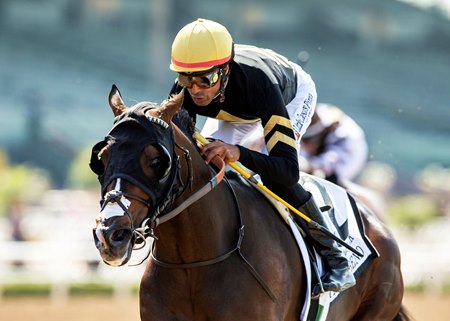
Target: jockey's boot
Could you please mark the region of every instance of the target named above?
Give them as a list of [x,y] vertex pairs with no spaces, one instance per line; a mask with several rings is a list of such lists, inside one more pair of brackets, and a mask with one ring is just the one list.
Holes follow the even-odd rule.
[[[311,227],[308,228],[310,234],[314,241],[318,243],[318,249],[320,253],[326,260],[330,269],[322,278],[323,291],[320,282],[312,289],[312,296],[317,297],[320,293],[328,291],[340,292],[355,285],[356,281],[350,268],[348,259],[344,255],[340,247],[337,242],[319,230]],[[301,212],[320,225],[331,231],[329,227],[329,223],[324,219],[323,214],[315,202],[312,195],[311,196],[308,201],[299,208],[300,212]]]

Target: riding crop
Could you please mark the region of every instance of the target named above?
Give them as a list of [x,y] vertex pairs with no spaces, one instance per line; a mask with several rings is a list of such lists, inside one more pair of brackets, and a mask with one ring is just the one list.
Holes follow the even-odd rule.
[[[331,238],[357,255],[363,258],[363,254],[335,235],[323,226],[313,220],[288,203],[270,190],[247,171],[235,162],[231,162],[227,164],[235,170],[246,179],[271,196],[288,208],[294,213],[308,223],[311,228],[316,229],[322,232]],[[203,145],[207,145],[209,141],[199,133],[195,132],[193,136],[197,141]]]

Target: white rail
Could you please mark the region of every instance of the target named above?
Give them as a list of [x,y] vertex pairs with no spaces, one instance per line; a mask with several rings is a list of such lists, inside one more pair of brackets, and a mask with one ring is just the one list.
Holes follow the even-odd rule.
[[[93,242],[80,241],[69,244],[62,242],[58,243],[52,242],[22,242],[0,241],[0,298],[3,294],[4,285],[19,284],[49,284],[51,288],[51,297],[54,302],[65,302],[69,295],[70,285],[77,284],[99,283],[113,285],[115,297],[119,299],[130,295],[133,287],[138,285],[145,266],[145,262],[141,265],[137,266],[111,267],[102,262]],[[137,257],[133,262],[140,262]]]
[[[70,286],[76,284],[98,283],[112,285],[114,290],[114,296],[118,299],[131,295],[133,287],[138,286],[147,262],[137,266],[111,267],[102,262],[92,240],[71,240],[69,242],[62,240],[58,242],[53,241],[27,242],[0,241],[0,299],[2,295],[4,286],[15,284],[49,284],[51,288],[51,298],[56,303],[65,302],[70,294]],[[437,289],[444,281],[450,279],[450,252],[448,246],[450,239],[448,231],[450,227],[450,219],[444,219],[415,233],[403,230],[394,230],[401,250],[402,258],[402,268],[406,285],[412,285],[422,282],[429,287]],[[134,252],[130,264],[139,263],[144,256],[148,247],[146,249]]]

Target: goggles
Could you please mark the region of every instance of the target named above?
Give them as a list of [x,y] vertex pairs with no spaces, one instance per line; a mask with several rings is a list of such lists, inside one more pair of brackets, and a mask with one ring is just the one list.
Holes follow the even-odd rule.
[[177,79],[179,84],[183,87],[187,88],[191,88],[195,84],[202,88],[210,88],[217,84],[222,74],[222,69],[211,72],[203,73],[179,73]]

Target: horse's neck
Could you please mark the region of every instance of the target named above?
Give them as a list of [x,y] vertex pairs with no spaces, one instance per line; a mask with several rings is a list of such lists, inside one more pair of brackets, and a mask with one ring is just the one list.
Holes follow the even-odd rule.
[[[186,185],[190,183],[188,183],[189,175],[193,175],[192,187],[192,191],[189,190],[190,186],[187,186],[187,190],[186,190],[178,201],[181,202],[192,194],[193,192],[202,187],[212,178],[211,171],[201,156],[197,149],[188,138],[184,135],[182,131],[176,127],[174,127],[175,133],[175,139],[178,145],[184,149],[188,151],[190,160],[186,159],[186,156],[184,155],[184,151],[180,150],[178,151],[178,155],[180,159],[181,167],[180,174],[184,184]],[[193,171],[189,174],[190,168],[189,162],[191,163],[191,169]]]
[[[159,260],[171,262],[190,262],[206,260],[223,254],[235,246],[238,226],[238,218],[232,196],[228,187],[222,182],[210,192],[204,196],[174,218],[160,225],[156,232],[159,239],[155,244],[155,253]],[[213,174],[193,145],[184,138],[177,135],[177,142],[189,150],[192,160],[192,169],[193,181],[192,190],[188,187],[182,195],[175,201],[175,207],[186,201],[194,193],[207,184],[213,176]],[[187,161],[181,159],[181,175],[183,182],[187,185],[188,170]],[[185,158],[182,154],[180,158]]]

